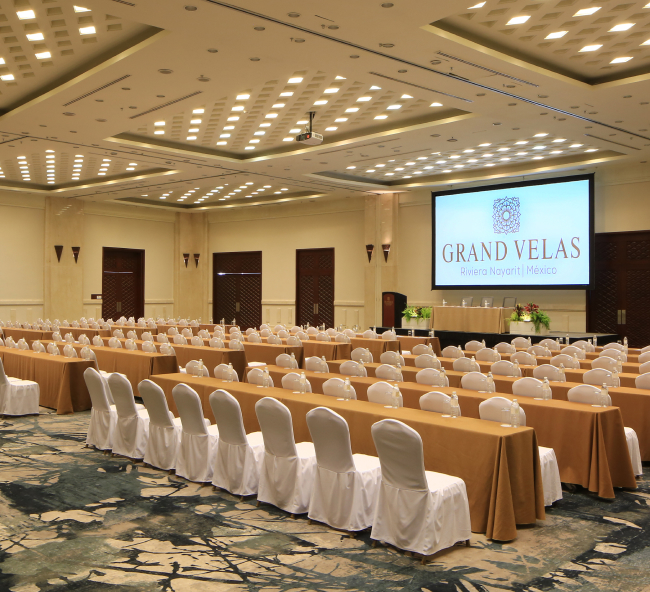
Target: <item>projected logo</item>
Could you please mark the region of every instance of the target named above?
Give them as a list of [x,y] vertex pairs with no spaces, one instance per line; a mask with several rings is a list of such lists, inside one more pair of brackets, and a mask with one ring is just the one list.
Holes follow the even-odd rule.
[[500,234],[509,234],[518,232],[520,229],[520,203],[518,197],[506,197],[504,198],[495,200],[493,206],[493,228],[495,233]]

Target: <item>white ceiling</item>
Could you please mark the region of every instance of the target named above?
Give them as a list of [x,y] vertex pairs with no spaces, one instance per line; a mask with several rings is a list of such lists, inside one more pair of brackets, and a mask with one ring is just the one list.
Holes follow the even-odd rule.
[[[230,4],[213,0],[81,0],[85,12],[62,0],[19,0],[0,17],[0,188],[92,200],[116,200],[182,210],[248,206],[281,201],[351,197],[470,181],[607,167],[619,162],[645,162],[650,148],[650,44],[650,11],[642,1],[616,5],[598,1],[562,0],[554,5],[514,0],[488,0],[484,3],[418,0],[371,1],[249,0]],[[315,111],[314,130],[326,136],[322,146],[308,147],[291,139],[304,128],[309,111]],[[579,10],[597,7],[594,14],[576,17]],[[580,52],[586,45],[602,45],[593,51]],[[548,41],[548,34],[567,31]]]

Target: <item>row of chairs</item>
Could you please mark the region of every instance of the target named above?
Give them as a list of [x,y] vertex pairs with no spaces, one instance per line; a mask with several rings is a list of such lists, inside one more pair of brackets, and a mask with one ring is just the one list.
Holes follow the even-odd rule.
[[[192,481],[207,482],[238,496],[257,495],[258,503],[269,503],[293,515],[307,513],[309,518],[341,530],[358,531],[371,528],[371,538],[426,556],[459,542],[471,540],[469,506],[465,485],[462,479],[425,470],[422,440],[415,430],[396,420],[384,420],[372,426],[372,435],[379,458],[352,453],[349,429],[346,420],[331,410],[321,407],[311,410],[306,419],[313,442],[295,442],[291,413],[285,405],[270,396],[257,401],[255,408],[261,431],[246,435],[239,401],[221,388],[210,394],[209,403],[218,424],[213,425],[204,417],[199,395],[186,384],[175,385],[172,395],[180,417],[175,419],[169,411],[164,393],[155,383],[145,379],[138,387],[145,408],[136,406],[128,380],[113,375],[106,383],[91,369],[87,369],[86,378],[93,402],[93,414],[87,440],[88,445],[136,459],[163,470],[175,470],[177,475]],[[115,405],[110,404],[106,391],[111,390]]]

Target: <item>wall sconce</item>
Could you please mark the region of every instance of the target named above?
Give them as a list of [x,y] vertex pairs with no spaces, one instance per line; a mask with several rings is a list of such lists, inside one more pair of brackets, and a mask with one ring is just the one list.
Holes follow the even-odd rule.
[[63,249],[63,245],[56,245],[54,246],[58,262],[60,262],[61,257]]
[[187,268],[189,260],[189,253],[183,253],[183,258],[186,268]]
[[199,258],[200,260],[200,254],[194,253],[194,258],[196,267],[198,268]]
[[78,259],[80,251],[80,247],[71,247],[72,249],[73,254],[75,262],[76,264],[78,261]]
[[385,262],[387,262],[388,257],[391,247],[391,245],[389,244],[382,244],[383,253],[384,253]]
[[369,264],[371,261],[372,256],[374,249],[374,245],[372,244],[368,244],[367,246],[366,244],[366,248]]

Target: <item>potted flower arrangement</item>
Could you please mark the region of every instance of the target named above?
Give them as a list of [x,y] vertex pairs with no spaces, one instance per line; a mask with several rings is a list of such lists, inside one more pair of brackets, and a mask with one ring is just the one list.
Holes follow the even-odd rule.
[[544,311],[540,310],[539,306],[533,303],[529,303],[524,306],[517,304],[510,318],[510,333],[523,334],[538,334],[547,335],[550,327],[550,318]]
[[402,311],[403,318],[402,321],[402,328],[419,329],[428,329],[432,311],[431,307],[409,306]]

